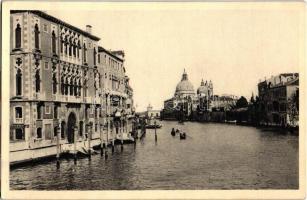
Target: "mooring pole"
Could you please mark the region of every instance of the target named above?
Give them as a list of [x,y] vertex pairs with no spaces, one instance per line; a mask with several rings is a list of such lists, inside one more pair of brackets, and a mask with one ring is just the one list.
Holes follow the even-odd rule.
[[155,142],[157,142],[157,135],[156,130],[156,126],[157,124],[155,119],[154,123],[155,129]]
[[123,151],[123,139],[124,129],[123,124],[123,120],[121,120],[121,151]]
[[115,150],[114,143],[114,135],[113,128],[111,129],[112,135],[112,154],[113,154]]
[[100,133],[101,147],[100,145],[101,151],[101,156],[103,156],[104,147],[103,136],[103,126],[104,125],[100,124]]
[[76,148],[77,142],[77,132],[78,130],[76,125],[74,128],[74,164],[77,164],[77,146]]
[[93,125],[91,121],[88,125],[88,157],[90,161],[91,159],[91,145],[92,131],[92,127]]
[[57,161],[56,164],[58,170],[60,167],[60,141],[61,127],[59,122],[57,129],[57,152],[56,159]]
[[109,128],[110,130],[109,123],[109,116],[107,116],[107,131],[106,135],[107,133],[106,138],[106,144],[105,155],[105,159],[108,159],[108,150],[109,136]]

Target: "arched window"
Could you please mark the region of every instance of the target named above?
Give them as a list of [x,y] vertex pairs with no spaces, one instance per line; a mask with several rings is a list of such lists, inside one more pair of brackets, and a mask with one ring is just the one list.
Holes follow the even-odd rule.
[[85,98],[87,95],[87,82],[88,81],[84,80],[83,89],[83,94]]
[[35,48],[38,49],[39,49],[39,32],[40,34],[38,26],[36,23],[34,28],[35,40]]
[[52,53],[56,54],[56,36],[54,31],[52,31]]
[[40,128],[37,128],[37,138],[42,138],[42,128],[38,127]]
[[22,74],[20,69],[17,69],[16,78],[16,95],[22,95]]
[[54,137],[58,136],[57,135],[57,127],[54,127],[54,132],[53,130],[54,134]]
[[64,95],[65,94],[65,90],[64,77],[61,77],[61,94]]
[[68,95],[68,91],[69,87],[68,78],[66,78],[65,81],[65,95]]
[[38,70],[36,70],[35,79],[35,84],[37,94],[39,91],[40,93],[40,71]]
[[57,84],[56,73],[53,73],[53,84],[52,82],[53,86],[53,94],[56,94],[57,92]]
[[63,52],[63,47],[64,41],[61,35],[61,41],[60,50],[62,54]]
[[76,57],[76,44],[77,43],[73,42],[73,56]]
[[78,96],[78,90],[77,79],[75,79],[74,84],[74,96]]
[[83,136],[83,128],[84,124],[83,121],[80,121],[79,126],[79,135],[82,136]]
[[61,138],[64,139],[65,137],[65,130],[66,126],[65,128],[65,123],[63,120],[61,123]]
[[42,106],[43,105],[39,104],[37,106],[37,119],[41,119],[42,117]]
[[58,117],[58,106],[56,105],[54,105],[54,114],[53,112],[54,116],[54,119],[57,119]]
[[72,49],[73,43],[72,45],[72,40],[70,38],[69,45],[69,56],[72,56]]
[[84,43],[83,47],[84,51],[83,50],[84,56],[83,54],[84,60],[85,64],[87,62],[86,59],[86,53],[87,55],[86,51],[87,51],[85,43]]
[[67,55],[68,41],[68,36],[65,36],[64,44],[65,48],[64,46],[65,50],[65,54]]
[[77,48],[77,58],[79,58],[79,51],[81,50],[81,46],[80,41],[78,41]]
[[96,48],[94,48],[94,56],[93,54],[94,58],[94,65],[96,65],[96,57],[97,51],[96,53]]
[[71,78],[70,83],[70,95],[73,96],[74,94],[74,87],[73,78]]
[[15,47],[17,48],[21,48],[21,28],[19,23],[18,23],[16,28],[15,31]]
[[79,80],[78,87],[78,96],[81,96],[81,80]]

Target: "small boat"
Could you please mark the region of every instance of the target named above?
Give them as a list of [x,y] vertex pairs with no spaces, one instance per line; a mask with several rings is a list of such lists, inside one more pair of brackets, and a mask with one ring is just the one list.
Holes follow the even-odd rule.
[[125,132],[123,133],[118,133],[116,136],[115,142],[117,143],[121,143],[122,139],[123,141],[123,143],[132,143],[134,142],[134,138],[133,137],[130,133],[125,133]]
[[186,139],[186,133],[185,132],[181,132],[180,135],[180,140],[185,139]]
[[149,129],[161,128],[163,126],[161,124],[155,123],[157,124],[150,123],[146,125],[146,128]]
[[175,129],[173,128],[171,132],[171,135],[174,136],[176,135]]

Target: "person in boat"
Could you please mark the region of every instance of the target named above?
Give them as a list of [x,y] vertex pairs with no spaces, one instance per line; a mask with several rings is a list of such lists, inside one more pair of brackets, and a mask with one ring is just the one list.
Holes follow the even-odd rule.
[[178,133],[176,134],[180,133],[179,128],[178,130],[177,128],[175,133]]
[[185,139],[186,137],[186,133],[185,132],[181,132],[180,135],[180,139]]
[[175,134],[175,130],[176,129],[172,128],[171,135],[174,136],[175,136],[176,132]]

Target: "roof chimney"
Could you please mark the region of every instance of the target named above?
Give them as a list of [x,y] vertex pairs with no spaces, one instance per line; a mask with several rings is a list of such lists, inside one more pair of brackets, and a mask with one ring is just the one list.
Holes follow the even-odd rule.
[[92,32],[92,26],[90,25],[86,25],[86,33],[87,31],[90,35]]

